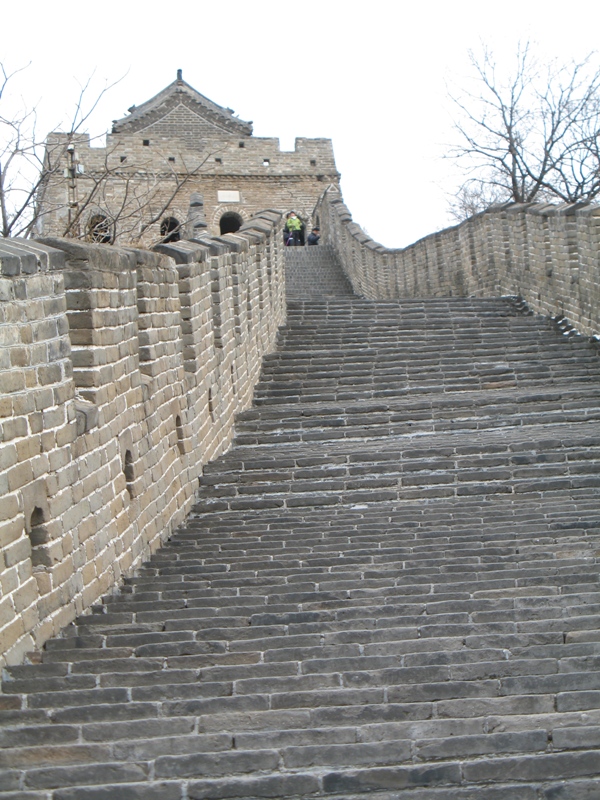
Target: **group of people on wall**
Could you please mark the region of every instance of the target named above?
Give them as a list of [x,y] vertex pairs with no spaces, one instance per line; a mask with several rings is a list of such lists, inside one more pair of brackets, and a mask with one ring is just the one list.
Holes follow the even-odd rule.
[[[284,241],[286,246],[305,246],[305,226],[301,219],[297,216],[295,212],[291,211],[286,216],[286,223],[284,229]],[[311,231],[306,240],[306,244],[311,245],[317,245],[320,238],[320,231],[318,227],[314,227]]]

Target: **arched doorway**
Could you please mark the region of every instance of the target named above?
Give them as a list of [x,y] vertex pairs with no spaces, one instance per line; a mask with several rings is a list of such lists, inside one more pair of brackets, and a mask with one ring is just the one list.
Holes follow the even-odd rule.
[[219,222],[220,232],[222,234],[237,232],[241,226],[243,221],[240,215],[233,212],[227,212],[221,217]]
[[95,214],[89,219],[87,230],[89,242],[110,244],[112,239],[109,219],[102,214]]
[[161,221],[160,230],[161,236],[164,243],[175,242],[179,241],[181,238],[181,225],[177,219],[173,217],[166,217]]

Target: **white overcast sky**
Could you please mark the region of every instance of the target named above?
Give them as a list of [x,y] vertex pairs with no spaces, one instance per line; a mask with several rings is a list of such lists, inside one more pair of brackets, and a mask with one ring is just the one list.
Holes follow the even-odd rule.
[[107,0],[91,3],[31,0],[24,5],[6,0],[0,10],[0,59],[8,69],[31,65],[11,82],[28,105],[38,105],[40,128],[56,128],[68,116],[81,85],[93,74],[91,97],[107,82],[123,79],[105,95],[90,123],[94,135],[109,129],[112,120],[125,116],[128,106],[141,104],[174,80],[179,67],[186,81],[219,105],[233,108],[240,118],[254,121],[254,135],[278,137],[284,149],[293,148],[294,136],[332,138],[344,198],[354,218],[375,239],[388,246],[403,246],[452,223],[447,214],[448,195],[456,185],[456,173],[442,157],[452,137],[448,82],[466,86],[469,77],[468,50],[487,45],[502,63],[510,61],[519,40],[536,41],[541,57],[580,60],[596,48],[600,34],[600,0],[579,0],[573,3],[531,0],[429,2],[369,0],[328,0],[296,2],[269,0],[178,0],[170,3],[135,0]]

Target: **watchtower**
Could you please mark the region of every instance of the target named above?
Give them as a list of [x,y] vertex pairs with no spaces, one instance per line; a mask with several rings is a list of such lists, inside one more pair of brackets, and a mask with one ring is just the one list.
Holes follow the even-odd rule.
[[88,135],[52,133],[47,140],[47,158],[60,166],[52,171],[42,195],[42,235],[72,235],[100,242],[136,243],[146,245],[189,237],[203,225],[213,236],[236,231],[243,222],[267,207],[284,213],[292,209],[308,223],[315,205],[327,185],[340,184],[330,139],[296,138],[294,151],[282,151],[277,138],[260,138],[252,136],[252,123],[241,120],[231,110],[214,103],[184,81],[179,69],[176,80],[143,104],[131,107],[127,116],[114,122],[105,147],[93,147]]

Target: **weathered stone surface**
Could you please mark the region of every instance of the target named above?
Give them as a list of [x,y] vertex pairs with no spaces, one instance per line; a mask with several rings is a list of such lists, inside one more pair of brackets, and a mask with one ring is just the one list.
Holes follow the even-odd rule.
[[[165,475],[178,487],[198,476],[202,436],[218,437],[224,413],[216,387],[229,385],[231,370],[207,390],[200,376],[235,355],[224,306],[210,305],[227,289],[228,271],[215,282],[192,261],[177,269],[159,257],[139,261],[140,303],[123,324],[139,327],[140,381],[128,387],[127,370],[107,383],[102,368],[136,354],[129,335],[96,339],[94,358],[75,366],[93,377],[85,387],[98,409],[98,424],[66,444],[50,443],[48,453],[76,448],[79,457],[35,478],[35,491],[15,496],[14,512],[49,488],[47,505],[30,517],[31,539],[17,526],[6,534],[7,621],[19,600],[27,617],[27,590],[35,581],[51,620],[60,615],[61,600],[96,582],[108,593],[25,665],[6,668],[0,711],[6,796],[59,800],[226,798],[323,798],[338,800],[591,800],[597,796],[600,739],[598,515],[597,461],[600,450],[598,384],[600,365],[595,344],[563,334],[510,299],[440,299],[377,303],[350,296],[290,301],[276,351],[265,357],[252,408],[239,414],[232,449],[222,441],[205,467],[190,514],[148,561],[128,522],[160,527],[155,517],[177,504],[162,492]],[[180,321],[191,343],[184,356],[169,303],[187,292],[192,307],[199,280],[206,287],[205,306]],[[131,568],[117,594],[97,578],[128,555]],[[199,390],[189,415],[175,380],[187,366]],[[47,559],[62,593],[33,564],[27,581],[14,572],[27,560],[28,542],[32,561]],[[54,417],[39,400],[44,435],[76,421],[71,411]],[[113,485],[129,503],[124,514],[101,497]],[[31,429],[8,425],[13,456]],[[130,406],[120,401],[119,380],[138,398]],[[206,339],[196,338],[195,322],[205,313]],[[7,449],[7,472],[19,464]],[[123,464],[122,451],[141,454]],[[120,524],[124,538],[108,536]]]
[[[278,228],[280,216],[260,219],[268,234],[259,246],[239,235],[246,248],[236,252],[235,266],[227,242],[220,243],[220,254],[212,257],[212,270],[222,288],[215,299],[204,265],[191,258],[183,278],[170,258],[160,254],[54,239],[39,242],[4,240],[0,252],[16,268],[5,279],[0,318],[0,370],[0,492],[2,496],[0,522],[1,563],[0,648],[2,663],[16,663],[88,608],[151,555],[189,511],[203,464],[229,446],[235,413],[248,406],[264,353],[274,346],[277,329],[285,318],[283,246]],[[132,615],[93,614],[89,621],[96,626],[132,622]],[[72,661],[86,660],[84,645],[79,645]],[[218,342],[209,315],[218,322]],[[205,251],[192,244],[191,256]],[[238,295],[232,293],[235,276]]]

